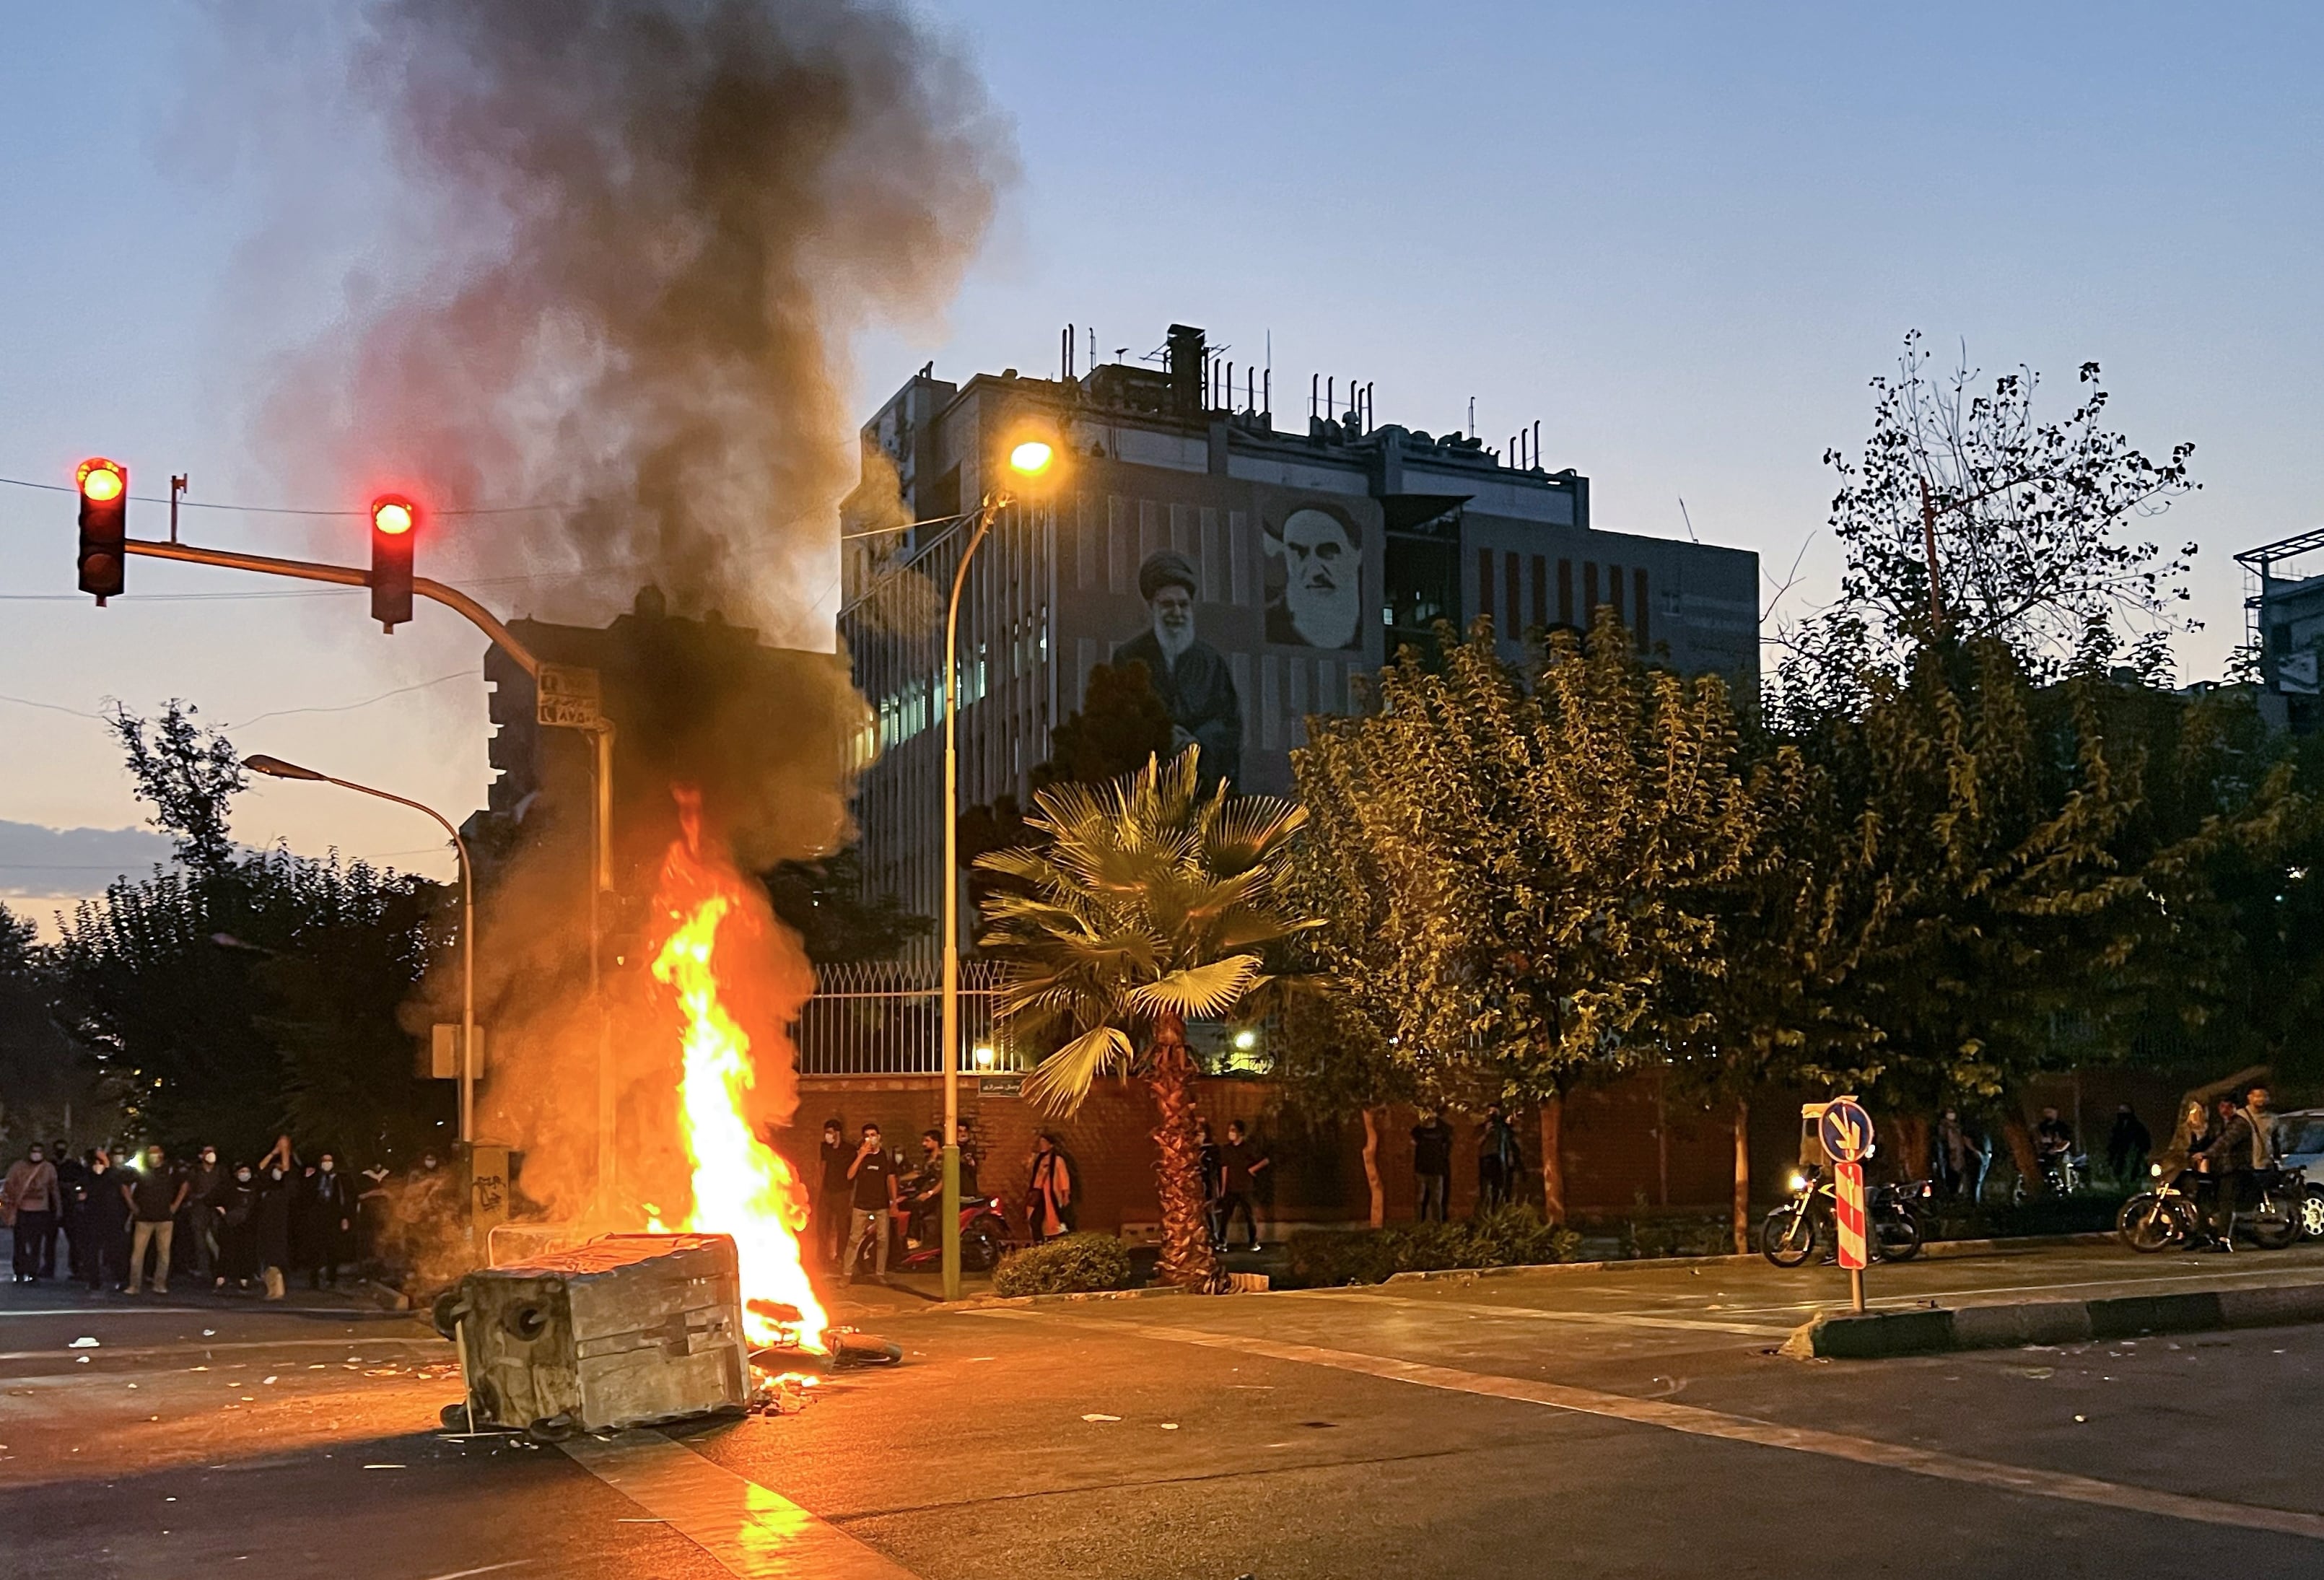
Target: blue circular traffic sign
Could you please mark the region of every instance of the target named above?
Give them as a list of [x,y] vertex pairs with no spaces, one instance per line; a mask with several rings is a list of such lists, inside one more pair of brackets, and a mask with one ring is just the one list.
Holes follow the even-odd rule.
[[1825,1150],[1833,1160],[1845,1163],[1860,1161],[1872,1150],[1873,1128],[1868,1113],[1855,1099],[1843,1097],[1826,1104],[1819,1120],[1819,1134]]

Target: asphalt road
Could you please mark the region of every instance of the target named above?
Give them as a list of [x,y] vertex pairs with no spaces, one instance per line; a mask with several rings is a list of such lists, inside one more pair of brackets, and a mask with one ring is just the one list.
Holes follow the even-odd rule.
[[[447,1349],[410,1319],[346,1307],[134,1307],[116,1296],[85,1312],[41,1287],[0,1302],[0,1576],[258,1572],[279,1577],[814,1575],[819,1580],[1295,1576],[2145,1575],[2200,1563],[2247,1577],[2315,1574],[2324,1560],[2324,1481],[2311,1451],[2324,1328],[2268,1330],[1869,1363],[1805,1363],[1773,1354],[1787,1327],[1845,1290],[1838,1273],[1756,1265],[1518,1275],[1400,1283],[1374,1289],[945,1311],[862,1301],[843,1314],[905,1345],[905,1365],[835,1381],[801,1414],[550,1448],[442,1434],[436,1411],[458,1394]],[[2149,1259],[2084,1247],[1874,1269],[1876,1301],[2025,1298],[2324,1278],[2324,1252]]]

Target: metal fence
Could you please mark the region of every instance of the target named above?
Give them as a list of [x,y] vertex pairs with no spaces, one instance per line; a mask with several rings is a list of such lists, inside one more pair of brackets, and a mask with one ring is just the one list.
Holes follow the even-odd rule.
[[[796,1038],[799,1073],[807,1076],[934,1075],[941,1073],[941,965],[936,962],[872,961],[819,966],[817,993],[802,1009]],[[993,1018],[998,970],[991,961],[967,961],[961,966],[959,1067],[967,1074],[1019,1072],[1029,1065]]]

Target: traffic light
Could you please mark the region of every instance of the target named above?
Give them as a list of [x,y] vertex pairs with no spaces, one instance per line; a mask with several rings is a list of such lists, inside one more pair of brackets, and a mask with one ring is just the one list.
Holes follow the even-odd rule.
[[372,543],[371,594],[373,616],[388,631],[413,617],[413,564],[419,506],[404,496],[392,494],[376,497],[371,505]]
[[82,462],[77,475],[79,501],[78,587],[94,596],[101,607],[110,596],[121,595],[124,587],[127,486],[125,467],[106,458],[96,457]]

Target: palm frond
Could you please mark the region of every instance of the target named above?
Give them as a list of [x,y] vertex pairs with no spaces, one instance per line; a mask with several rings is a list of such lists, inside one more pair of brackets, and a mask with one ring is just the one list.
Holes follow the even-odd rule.
[[1244,954],[1174,971],[1133,989],[1128,996],[1132,1007],[1144,1014],[1167,1012],[1192,1018],[1215,1017],[1231,1008],[1259,979],[1261,961],[1259,956]]
[[1071,1040],[1047,1057],[1025,1077],[1022,1094],[1044,1111],[1062,1117],[1070,1116],[1085,1098],[1097,1076],[1111,1069],[1127,1067],[1133,1054],[1128,1036],[1112,1025],[1101,1025]]

